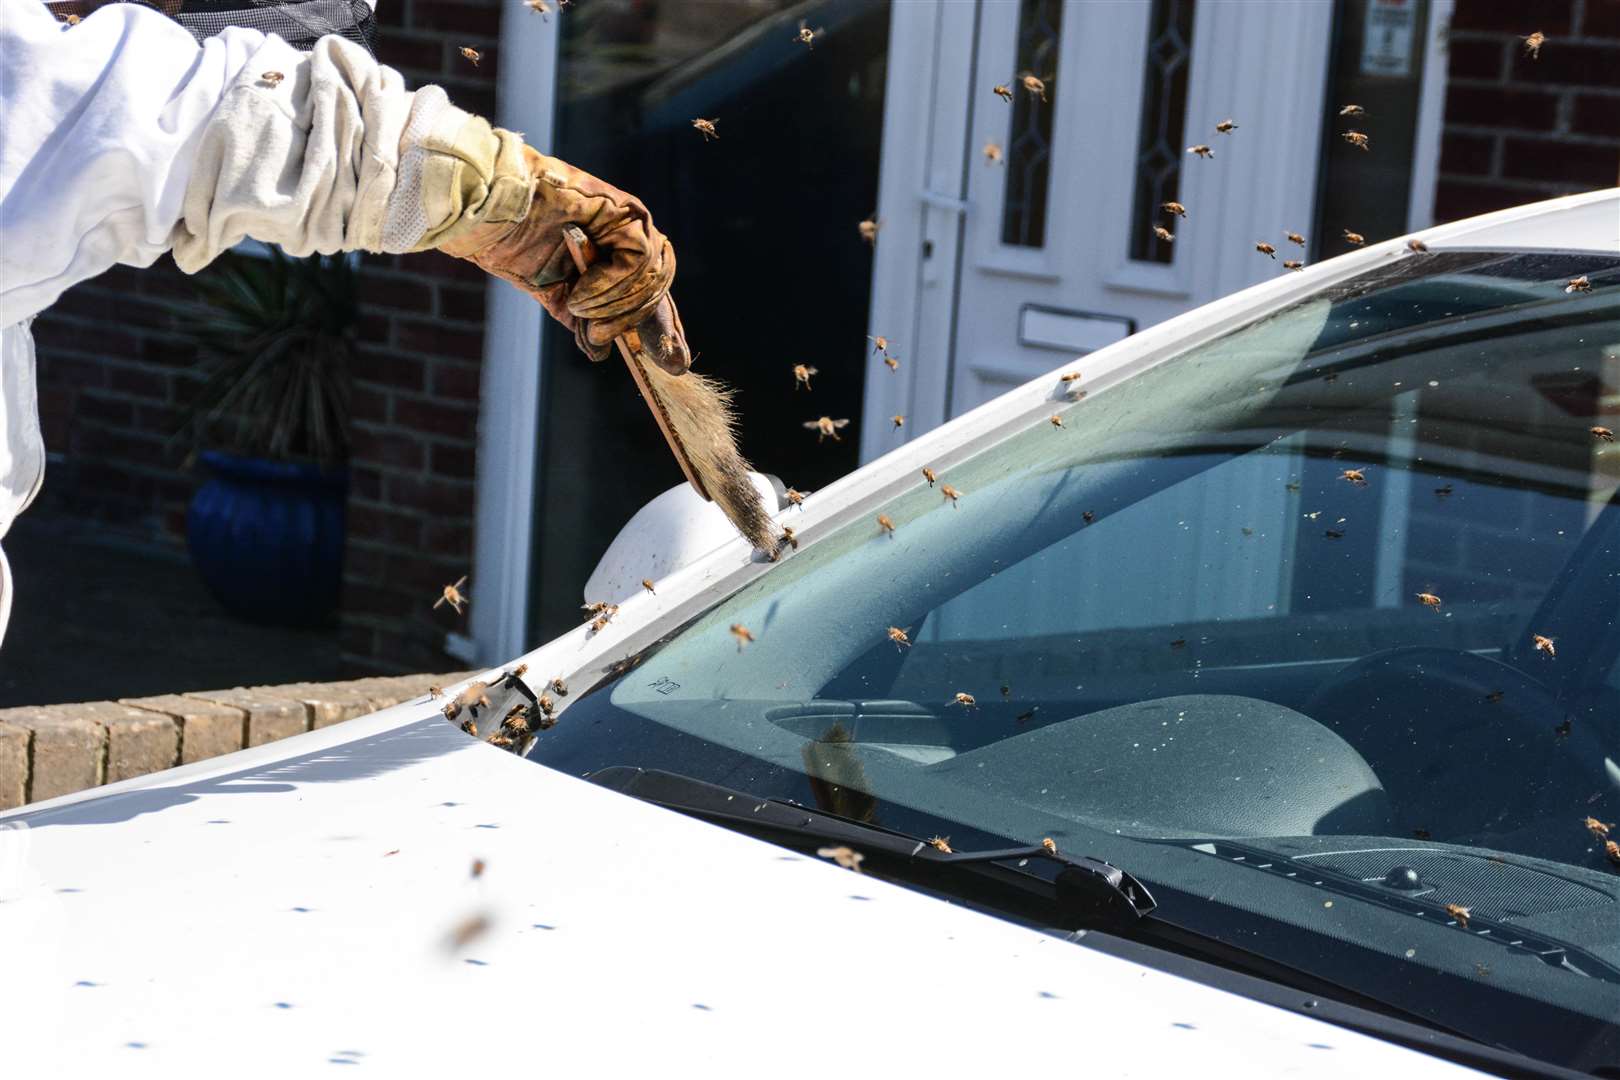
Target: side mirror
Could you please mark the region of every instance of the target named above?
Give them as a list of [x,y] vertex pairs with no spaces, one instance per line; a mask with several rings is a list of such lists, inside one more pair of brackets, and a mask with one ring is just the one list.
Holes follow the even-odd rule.
[[[658,495],[638,510],[613,539],[586,583],[584,601],[620,603],[642,591],[642,579],[660,580],[738,537],[736,529],[717,506],[704,500],[685,482]],[[750,478],[768,508],[776,512],[786,506],[786,489],[776,477],[752,471]]]

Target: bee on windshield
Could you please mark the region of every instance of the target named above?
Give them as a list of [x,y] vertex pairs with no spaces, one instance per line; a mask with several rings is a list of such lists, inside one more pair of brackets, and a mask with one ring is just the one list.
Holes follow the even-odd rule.
[[598,601],[581,604],[581,610],[586,612],[590,616],[604,616],[609,619],[619,611],[618,605],[608,603],[604,601]]
[[1592,287],[1588,275],[1582,275],[1568,280],[1565,289],[1565,293],[1574,293],[1579,292],[1583,293],[1590,292]]
[[1425,253],[1429,250],[1426,244],[1421,240],[1415,238],[1408,240],[1407,245],[1408,250],[1414,253]]
[[885,353],[883,356],[883,362],[891,371],[896,371],[900,365],[900,360],[896,357]]
[[1020,83],[1023,89],[1033,98],[1038,98],[1043,102],[1047,102],[1046,83],[1032,73],[1026,73],[1020,77]]
[[1077,371],[1072,371],[1059,376],[1060,383],[1068,384],[1077,381],[1081,378],[1081,373]]
[[1292,271],[1302,271],[1304,267],[1304,262],[1297,260],[1285,260],[1282,264],[1285,270]]
[[868,218],[858,223],[858,229],[861,239],[871,246],[875,246],[875,242],[882,223],[874,218]]
[[905,417],[901,414],[895,414],[890,418],[894,429],[897,430],[903,428],[905,420]]
[[860,864],[864,861],[864,855],[846,846],[818,848],[817,856],[831,860],[844,869],[860,873]]
[[1082,519],[1085,525],[1089,525],[1095,522],[1096,517],[1093,511],[1087,510],[1082,512]]
[[1010,87],[1006,84],[995,84],[992,89],[993,94],[1010,104],[1013,100],[1013,93]]
[[1285,490],[1291,493],[1298,493],[1301,489],[1301,484],[1297,481],[1291,480],[1285,483]]
[[1555,639],[1539,634],[1532,634],[1533,648],[1550,659],[1556,658]]
[[800,492],[794,488],[788,488],[784,496],[790,505],[797,506],[802,509],[802,504],[805,498],[805,494]]
[[1342,236],[1345,241],[1352,245],[1359,246],[1364,245],[1365,239],[1363,235],[1347,229],[1342,230]]
[[1041,847],[1045,849],[1049,854],[1056,855],[1058,850],[1054,840],[1050,837],[1042,838]]
[[1289,241],[1303,248],[1306,244],[1306,240],[1302,235],[1292,231],[1286,231],[1285,238]]
[[477,50],[467,46],[464,46],[459,49],[460,54],[469,61],[477,68],[483,55]]
[[958,691],[953,696],[952,704],[968,708],[972,708],[976,707],[976,698],[970,693]]
[[1239,127],[1232,120],[1228,118],[1216,124],[1214,129],[1219,133],[1229,133]]
[[894,626],[887,627],[887,636],[889,640],[896,644],[897,650],[909,647],[911,643],[907,632],[902,628]]
[[1332,540],[1342,539],[1345,535],[1344,530],[1326,529],[1324,533],[1325,538]]
[[551,690],[561,696],[567,696],[568,690],[564,680],[560,677],[554,677],[549,684]]
[[1583,822],[1585,828],[1597,839],[1605,839],[1613,826],[1588,815]]
[[432,699],[437,699],[443,696],[443,691],[441,687],[435,685],[428,688],[428,696]]
[[555,704],[548,694],[542,693],[535,703],[542,713],[548,716],[555,711]]
[[1429,841],[1432,837],[1430,830],[1420,827],[1412,830],[1412,834],[1413,838],[1422,841]]
[[1491,692],[1484,696],[1485,703],[1495,704],[1500,703],[1505,697],[1505,691],[1498,689]]
[[475,879],[480,878],[486,870],[486,862],[481,858],[476,858],[472,860],[470,869],[471,877]]
[[1562,739],[1570,734],[1572,729],[1572,720],[1566,717],[1561,723],[1555,726],[1554,731],[1555,737]]
[[739,622],[730,625],[729,632],[738,640],[738,651],[741,652],[746,645],[756,641],[755,635],[745,626]]
[[1211,147],[1205,144],[1199,144],[1187,147],[1187,152],[1204,159],[1209,159],[1214,157],[1213,152]]
[[718,118],[710,119],[694,118],[691,122],[694,129],[698,131],[703,137],[704,141],[717,140],[718,136],[716,127]]
[[1061,415],[1057,414],[1053,414],[1049,419],[1049,423],[1055,428],[1063,428],[1064,424]]
[[1363,469],[1345,469],[1341,473],[1339,478],[1358,487],[1367,487],[1367,482]]
[[949,837],[935,836],[929,839],[928,844],[936,850],[945,854],[952,854],[953,850],[949,842]]
[[871,336],[869,334],[868,339],[874,343],[874,354],[887,352],[889,343],[887,338],[883,335]]
[[1160,240],[1164,242],[1169,243],[1174,241],[1174,236],[1169,230],[1162,226],[1155,224],[1152,228],[1154,235]]
[[1612,840],[1608,840],[1604,842],[1605,853],[1607,858],[1611,864],[1620,867],[1620,844]]
[[1360,116],[1365,115],[1365,110],[1362,106],[1355,104],[1347,104],[1341,108],[1338,115],[1342,117],[1347,116]]
[[942,484],[940,488],[943,498],[949,501],[952,505],[954,510],[962,493],[949,484]]
[[1348,143],[1353,146],[1364,151],[1370,151],[1368,135],[1352,129],[1342,133],[1341,137]]
[[1274,246],[1266,242],[1262,241],[1255,244],[1255,250],[1260,253],[1265,254],[1270,258],[1275,259],[1275,250]]
[[591,621],[589,628],[592,634],[599,633],[609,625],[610,621],[610,616],[600,616]]
[[457,614],[461,614],[467,602],[467,598],[461,590],[467,581],[467,576],[463,575],[455,584],[443,586],[441,597],[435,602],[432,608],[436,609],[447,603],[452,607]]
[[798,364],[793,367],[792,372],[795,380],[794,387],[796,392],[801,385],[807,390],[812,390],[811,378],[819,372],[817,368],[803,364]]
[[1160,209],[1167,213],[1184,218],[1187,218],[1187,211],[1183,204],[1176,201],[1170,201],[1161,204]]
[[823,28],[810,29],[806,21],[801,20],[796,34],[795,39],[813,51],[815,39],[825,33]]
[[1453,494],[1453,487],[1449,482],[1443,485],[1434,489],[1433,493],[1437,499],[1443,499],[1447,498]]
[[1442,605],[1442,601],[1439,596],[1431,592],[1421,592],[1415,595],[1420,603],[1438,612]]
[[893,521],[885,514],[879,514],[876,518],[876,522],[882,532],[887,534],[892,537],[895,531],[895,527]]
[[777,542],[779,550],[782,546],[787,546],[796,552],[799,548],[799,541],[792,527],[782,526],[782,533]]
[[931,488],[937,480],[937,475],[930,467],[923,467],[921,471],[924,478]]
[[490,929],[491,921],[487,915],[476,914],[461,920],[449,933],[446,944],[451,951],[460,950],[483,936]]
[[655,584],[651,578],[642,578],[641,584],[645,591],[656,596],[656,591]]
[[815,420],[804,422],[802,426],[809,430],[818,431],[818,443],[823,442],[828,435],[836,441],[842,441],[837,431],[847,426],[851,422],[847,418],[835,420],[825,415]]
[[1546,40],[1544,34],[1538,31],[1523,38],[1525,55],[1533,59],[1539,60],[1539,53]]
[[1178,638],[1169,643],[1172,650],[1177,650],[1184,649],[1187,644],[1187,640],[1184,638]]
[[524,706],[518,705],[503,719],[502,726],[517,735],[526,735],[529,731],[529,725]]
[[[270,70],[264,72],[260,75],[260,79],[271,88],[275,88],[283,81],[285,77],[283,73],[279,71]],[[73,18],[77,21],[76,17],[69,16]]]
[[998,164],[1003,162],[1003,151],[1000,145],[993,141],[987,141],[984,145],[982,152],[987,164]]
[[1471,914],[1471,907],[1447,902],[1444,906],[1446,911],[1464,930],[1468,927]]
[[1615,435],[1613,431],[1607,427],[1595,426],[1589,429],[1590,434],[1600,441],[1608,443],[1615,443]]

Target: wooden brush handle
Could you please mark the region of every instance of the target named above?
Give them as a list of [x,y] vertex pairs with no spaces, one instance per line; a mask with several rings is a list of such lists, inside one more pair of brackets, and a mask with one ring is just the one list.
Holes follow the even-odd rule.
[[[687,481],[705,501],[712,501],[712,497],[703,483],[669,417],[663,402],[649,382],[639,335],[632,329],[614,339],[614,344],[627,365],[641,395],[646,402]],[[571,225],[563,229],[563,238],[577,270],[583,274],[596,259],[596,246],[579,227]]]

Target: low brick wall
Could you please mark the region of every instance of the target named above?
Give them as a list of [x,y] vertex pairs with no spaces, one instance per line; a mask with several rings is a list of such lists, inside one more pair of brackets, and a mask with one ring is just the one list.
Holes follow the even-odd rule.
[[448,686],[472,673],[449,673],[361,679],[347,682],[242,688],[97,702],[0,709],[0,811],[193,762],[349,720],[420,696],[434,686]]

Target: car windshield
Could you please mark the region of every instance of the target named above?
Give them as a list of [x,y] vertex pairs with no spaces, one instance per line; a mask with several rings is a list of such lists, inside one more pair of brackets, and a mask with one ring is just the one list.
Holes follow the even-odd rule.
[[971,848],[1054,839],[1063,849],[1107,859],[1152,884],[1162,919],[1457,1031],[1565,1064],[1620,1066],[1620,852],[1601,833],[1620,813],[1620,452],[1620,258],[1459,250],[1411,257],[1324,289],[1112,384],[1054,383],[1052,402],[1006,427],[991,446],[946,454],[896,494],[851,508],[848,519],[641,655],[627,673],[598,687],[537,738],[529,756],[577,775],[620,764],[678,772]]

